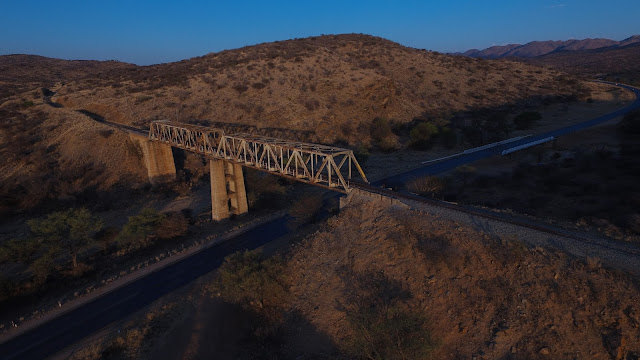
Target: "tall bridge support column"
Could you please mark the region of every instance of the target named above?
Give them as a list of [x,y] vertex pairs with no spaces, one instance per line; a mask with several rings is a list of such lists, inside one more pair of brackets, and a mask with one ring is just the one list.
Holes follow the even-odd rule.
[[176,170],[171,145],[149,140],[147,137],[133,134],[130,134],[130,139],[139,144],[143,154],[144,162],[148,172],[149,181],[153,184],[163,183],[173,181],[176,179]]
[[229,218],[231,214],[239,215],[248,211],[248,207],[243,175],[242,166],[222,160],[212,160],[210,162],[211,193],[212,205],[212,219],[217,221]]
[[229,218],[230,214],[227,187],[225,173],[225,165],[223,160],[210,160],[210,172],[211,190],[212,212],[212,219],[217,221]]
[[231,210],[232,213],[238,215],[248,212],[248,205],[242,166],[235,163],[226,162],[227,170],[225,174],[227,179],[228,190]]

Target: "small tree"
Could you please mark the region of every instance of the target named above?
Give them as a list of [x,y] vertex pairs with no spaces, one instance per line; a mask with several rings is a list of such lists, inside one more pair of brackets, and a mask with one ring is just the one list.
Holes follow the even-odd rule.
[[288,290],[284,276],[285,265],[283,260],[277,255],[266,259],[258,250],[248,251],[237,252],[227,257],[219,269],[214,288],[225,300],[263,313],[278,307],[283,304]]
[[426,176],[417,178],[410,181],[407,185],[410,190],[420,195],[434,197],[435,195],[440,193],[444,190],[445,184],[444,180],[438,177],[434,176]]
[[32,219],[27,222],[33,234],[40,238],[43,242],[49,246],[50,253],[56,253],[61,250],[66,252],[71,258],[73,268],[76,269],[78,265],[77,258],[78,253],[90,243],[94,234],[101,229],[103,224],[101,220],[95,217],[85,208],[79,209],[72,209],[62,212],[55,212],[42,219]]
[[35,254],[41,250],[42,244],[36,238],[25,238],[23,239],[12,239],[5,243],[0,249],[0,263],[13,262],[20,262],[26,264],[31,262]]
[[421,122],[412,128],[410,132],[410,146],[416,149],[427,149],[431,147],[433,138],[438,134],[438,127],[431,123],[425,122]]
[[183,214],[179,212],[175,212],[167,215],[159,225],[156,229],[156,233],[159,238],[164,239],[170,239],[185,235],[188,231],[189,221]]
[[342,280],[349,285],[345,288],[344,303],[340,306],[346,314],[346,318],[353,331],[350,350],[357,358],[376,359],[415,359],[426,358],[436,345],[426,327],[426,320],[419,310],[409,310],[406,301],[412,297],[411,293],[403,287],[401,283],[387,277],[384,273],[371,271],[359,274],[348,271]]
[[354,150],[354,155],[358,161],[360,165],[364,165],[368,160],[371,154],[370,154],[368,149],[362,144],[358,144],[356,148]]
[[132,250],[146,247],[152,244],[156,234],[156,230],[160,224],[164,221],[166,216],[151,208],[144,208],[138,215],[129,217],[128,222],[117,237],[116,240],[121,246],[129,250]]
[[247,191],[247,196],[250,208],[268,207],[272,208],[279,205],[282,201],[287,189],[283,184],[283,179],[269,174],[248,168],[247,167],[245,174],[245,183]]
[[372,122],[370,128],[370,135],[372,139],[374,144],[383,151],[391,151],[397,149],[397,141],[395,136],[389,123],[386,119],[382,118],[375,118]]
[[0,273],[0,301],[3,301],[7,299],[12,296],[13,293],[16,286],[16,284],[11,279],[7,278],[4,274]]
[[44,284],[51,274],[55,268],[55,263],[52,256],[52,253],[47,253],[35,260],[29,267],[29,268],[33,274],[34,283],[39,286]]

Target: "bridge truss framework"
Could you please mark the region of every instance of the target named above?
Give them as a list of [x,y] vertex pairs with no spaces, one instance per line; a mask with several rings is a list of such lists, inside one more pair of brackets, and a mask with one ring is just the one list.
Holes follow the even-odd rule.
[[239,133],[227,135],[222,129],[165,121],[153,121],[150,126],[149,140],[162,142],[178,148],[204,155],[214,159],[224,160],[302,182],[324,187],[336,191],[347,193],[351,190],[350,184],[354,176],[358,175],[364,182],[368,181],[352,150],[337,147],[315,144],[291,141],[263,136]]

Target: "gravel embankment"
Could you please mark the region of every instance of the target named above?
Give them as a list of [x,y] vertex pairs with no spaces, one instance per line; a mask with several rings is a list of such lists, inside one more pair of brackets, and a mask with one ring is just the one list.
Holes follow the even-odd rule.
[[[563,236],[511,223],[482,217],[464,212],[422,203],[415,201],[406,201],[407,204],[416,209],[421,210],[430,214],[460,223],[470,225],[490,235],[494,235],[506,238],[514,238],[533,246],[557,249],[575,257],[585,259],[589,257],[599,259],[604,266],[625,271],[640,278],[640,249],[634,245],[603,238],[593,234],[589,234],[554,228],[554,231],[565,233],[569,236]],[[500,214],[491,214],[496,217]]]
[[[577,258],[584,259],[590,258],[597,259],[606,267],[621,270],[640,279],[640,248],[636,245],[608,239],[596,234],[561,228],[547,224],[538,223],[527,219],[521,219],[508,214],[504,214],[480,209],[469,209],[451,204],[445,204],[439,206],[426,199],[422,201],[412,196],[403,196],[394,192],[392,198],[379,193],[362,192],[361,190],[352,193],[344,202],[349,204],[351,196],[363,196],[373,201],[382,201],[397,204],[401,203],[410,207],[428,214],[462,224],[469,225],[489,235],[498,236],[504,239],[512,239],[521,241],[531,246],[559,250]],[[379,192],[386,192],[384,188]]]

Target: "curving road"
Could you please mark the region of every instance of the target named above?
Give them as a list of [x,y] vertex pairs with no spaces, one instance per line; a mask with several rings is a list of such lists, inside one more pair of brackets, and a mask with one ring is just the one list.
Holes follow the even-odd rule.
[[6,360],[17,359],[44,359],[96,332],[108,325],[126,317],[164,295],[172,292],[220,266],[226,256],[240,250],[257,248],[272,240],[285,235],[288,231],[286,217],[281,217],[254,228],[228,241],[215,245],[130,283],[60,316],[7,342],[0,345],[0,359]]
[[378,181],[374,183],[376,185],[395,188],[402,188],[402,185],[413,178],[429,175],[437,175],[456,168],[456,167],[474,162],[478,160],[498,155],[504,150],[550,137],[558,137],[589,128],[606,122],[616,118],[636,109],[640,108],[640,89],[625,85],[600,81],[596,81],[621,87],[631,91],[635,94],[636,100],[632,103],[621,109],[594,119],[522,139],[502,145],[459,156],[431,165],[419,168]]
[[[288,233],[285,217],[281,217],[254,228],[226,242],[213,246],[128,284],[64,314],[44,324],[0,344],[0,358],[8,360],[15,359],[44,359],[85,338],[112,323],[122,319],[146,306],[155,300],[185,285],[218,267],[226,256],[239,250],[256,248]],[[622,109],[595,119],[501,146],[464,155],[388,178],[377,182],[376,184],[401,184],[405,181],[417,176],[440,173],[477,160],[497,155],[506,148],[516,146],[550,136],[560,136],[600,124],[640,107],[640,90],[627,86],[619,85],[636,93],[636,101]]]

